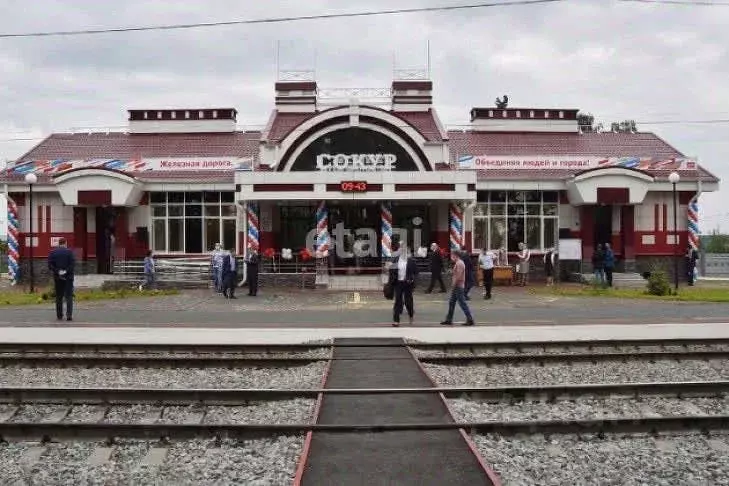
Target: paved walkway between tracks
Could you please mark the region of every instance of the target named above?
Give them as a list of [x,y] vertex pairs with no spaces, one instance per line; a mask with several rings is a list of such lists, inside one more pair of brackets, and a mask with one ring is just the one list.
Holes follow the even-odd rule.
[[690,323],[680,324],[670,323],[605,325],[601,324],[530,326],[457,327],[449,328],[420,327],[380,328],[363,327],[357,328],[261,328],[233,329],[184,328],[74,327],[60,326],[39,328],[35,327],[0,327],[0,343],[83,343],[102,344],[106,343],[125,344],[286,344],[336,338],[405,338],[437,343],[458,342],[526,342],[549,341],[672,339],[729,338],[729,321],[722,323]]
[[[392,302],[386,300],[377,292],[362,293],[313,291],[284,291],[269,294],[264,292],[255,299],[242,294],[237,300],[229,301],[208,291],[188,291],[174,296],[91,302],[77,302],[73,326],[164,327],[278,328],[306,328],[321,327],[334,328],[387,327],[391,325]],[[470,303],[478,326],[580,324],[586,323],[615,324],[682,322],[729,322],[729,304],[697,303],[535,295],[519,288],[499,288],[491,301],[485,301],[476,290]],[[0,326],[56,326],[54,306],[50,302],[36,306],[0,308]],[[416,313],[415,324],[420,327],[438,327],[445,316],[448,294],[424,294],[420,292],[415,295]]]
[[[412,485],[485,485],[493,484],[459,430],[357,431],[353,432],[316,432],[312,434],[307,459],[300,484],[306,486],[385,484]],[[335,343],[353,346],[344,348],[336,347],[324,388],[350,388],[366,389],[387,388],[429,388],[433,385],[405,346],[402,339],[339,339]],[[323,395],[317,423],[328,425],[388,425],[453,423],[453,419],[438,393],[384,394],[357,394]]]

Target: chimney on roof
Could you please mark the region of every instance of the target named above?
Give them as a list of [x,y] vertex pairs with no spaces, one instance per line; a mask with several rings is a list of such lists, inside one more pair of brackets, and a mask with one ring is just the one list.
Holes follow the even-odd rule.
[[579,110],[573,109],[549,109],[527,108],[471,108],[471,126],[473,131],[492,132],[536,132],[559,133],[579,133],[577,114]]
[[313,113],[316,111],[317,97],[317,85],[316,81],[278,81],[275,85],[276,96],[275,97],[275,107],[277,111],[282,112]]
[[394,80],[392,83],[392,110],[402,112],[412,112],[427,111],[432,108],[432,81],[426,80]]
[[234,132],[236,128],[237,111],[233,108],[206,108],[204,109],[185,109],[129,110],[129,133],[134,134],[169,133],[215,133]]

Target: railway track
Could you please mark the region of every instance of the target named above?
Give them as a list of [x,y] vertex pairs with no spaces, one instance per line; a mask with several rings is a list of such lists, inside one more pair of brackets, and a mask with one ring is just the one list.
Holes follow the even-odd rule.
[[[729,340],[664,340],[615,342],[502,344],[490,345],[455,343],[432,345],[411,342],[407,354],[396,354],[403,344],[372,343],[316,343],[276,346],[236,346],[0,345],[0,366],[50,368],[117,367],[148,368],[226,368],[240,374],[242,368],[296,368],[315,363],[326,363],[322,386],[293,386],[291,378],[286,386],[271,388],[223,388],[179,387],[151,387],[103,388],[92,386],[0,386],[0,444],[38,443],[47,448],[71,440],[105,450],[139,439],[152,450],[173,451],[177,444],[206,444],[207,450],[220,451],[242,440],[258,444],[303,444],[304,451],[296,484],[323,484],[310,478],[319,478],[327,458],[308,449],[339,437],[388,437],[394,434],[428,438],[437,434],[468,434],[473,437],[487,463],[498,459],[494,444],[518,442],[520,437],[584,437],[587,442],[617,435],[663,437],[676,433],[719,438],[729,433],[729,405],[710,414],[696,406],[691,413],[614,414],[609,417],[517,418],[493,415],[484,421],[479,415],[492,413],[495,403],[501,411],[533,402],[553,407],[565,402],[586,403],[615,400],[640,403],[652,398],[688,404],[689,411],[694,399],[729,402],[729,380],[626,383],[587,383],[540,385],[529,384],[494,386],[437,386],[430,380],[404,388],[401,381],[381,381],[364,386],[352,377],[366,375],[368,369],[379,376],[413,361],[425,372],[429,366],[458,369],[461,365],[512,366],[628,361],[638,363],[692,360],[721,360],[729,357]],[[396,404],[411,404],[432,399],[445,405],[452,420],[443,420],[444,415],[415,413],[406,407],[389,418],[378,413]],[[250,409],[253,414],[258,406],[261,418],[220,414],[220,409]],[[95,408],[86,421],[67,421],[77,407]],[[170,410],[182,408],[191,413],[175,423],[166,420]],[[53,410],[46,415],[26,413],[29,408],[48,406]],[[125,409],[142,410],[136,419],[124,414]],[[278,420],[275,409],[288,410],[286,419]],[[355,402],[361,404],[355,414],[345,414]],[[464,403],[479,413],[467,416]],[[320,473],[310,472],[308,483],[304,471],[316,467]],[[107,420],[116,413],[126,419]],[[492,475],[491,484],[501,484]]]

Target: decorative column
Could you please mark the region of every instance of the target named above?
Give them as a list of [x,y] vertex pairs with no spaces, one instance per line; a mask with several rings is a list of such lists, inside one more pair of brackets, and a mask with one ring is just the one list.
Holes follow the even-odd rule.
[[449,215],[450,251],[457,251],[463,249],[464,235],[464,212],[462,207],[457,203],[451,203],[449,209]]
[[382,202],[381,207],[381,236],[382,258],[392,258],[392,244],[393,228],[392,226],[393,220],[391,208],[389,202]]
[[328,226],[328,209],[324,200],[318,206],[316,212],[316,241],[314,250],[317,257],[322,258],[327,257],[329,253],[330,241]]
[[247,245],[248,249],[255,250],[256,252],[260,252],[260,245],[259,241],[260,236],[259,211],[259,207],[257,203],[253,202],[248,202],[246,205],[247,231]]
[[698,195],[695,195],[690,201],[687,208],[688,222],[688,243],[694,251],[699,249],[699,216]]
[[7,204],[7,227],[8,249],[8,271],[11,282],[11,285],[18,285],[20,276],[19,263],[20,259],[19,238],[19,223],[17,205],[12,199],[6,196]]

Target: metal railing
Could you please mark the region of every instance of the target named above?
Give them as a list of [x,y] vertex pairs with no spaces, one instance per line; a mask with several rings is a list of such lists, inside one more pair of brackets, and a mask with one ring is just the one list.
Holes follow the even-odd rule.
[[[212,269],[209,255],[199,257],[164,257],[155,259],[155,280],[166,282],[184,282],[199,283],[210,282],[212,278]],[[144,259],[119,259],[114,261],[113,272],[119,280],[142,281],[144,273]],[[241,261],[237,260],[240,266]]]

